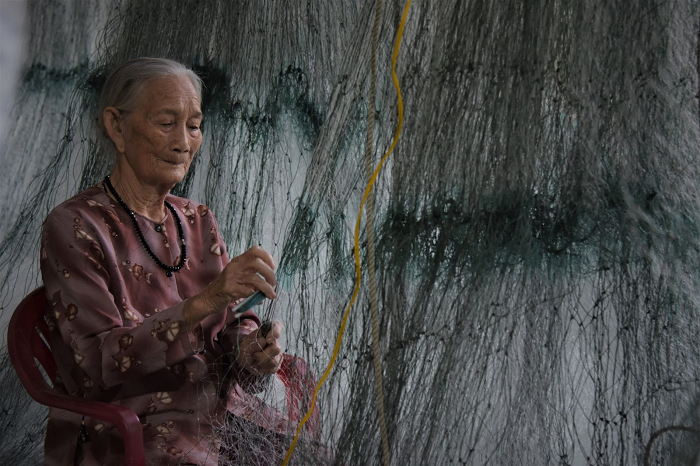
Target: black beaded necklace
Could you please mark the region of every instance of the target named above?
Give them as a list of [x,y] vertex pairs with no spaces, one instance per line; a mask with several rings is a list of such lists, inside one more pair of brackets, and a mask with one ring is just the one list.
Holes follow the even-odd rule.
[[[168,265],[161,261],[154,253],[146,241],[144,236],[138,224],[135,213],[129,208],[116,191],[111,182],[109,176],[106,176],[104,181],[108,189],[131,219],[135,230],[140,240],[146,251],[156,263],[160,267],[165,270],[168,277],[171,277],[173,272],[179,272],[183,267],[187,259],[185,239],[183,230],[180,218],[175,209],[169,202],[164,201],[165,205],[173,215],[176,223],[178,236],[181,243],[181,253],[177,265],[173,266]],[[158,225],[155,231],[162,231],[162,227]]]

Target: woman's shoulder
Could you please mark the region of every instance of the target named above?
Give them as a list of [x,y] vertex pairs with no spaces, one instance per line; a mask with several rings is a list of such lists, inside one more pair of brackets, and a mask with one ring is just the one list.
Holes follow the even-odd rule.
[[193,200],[169,194],[165,199],[187,218],[190,223],[197,218],[203,218],[207,217],[214,218],[213,213],[206,205]]
[[59,222],[64,223],[67,221],[73,222],[75,217],[82,218],[95,216],[114,215],[114,211],[110,203],[110,199],[99,185],[95,185],[86,189],[59,204],[50,212],[45,221],[45,223]]

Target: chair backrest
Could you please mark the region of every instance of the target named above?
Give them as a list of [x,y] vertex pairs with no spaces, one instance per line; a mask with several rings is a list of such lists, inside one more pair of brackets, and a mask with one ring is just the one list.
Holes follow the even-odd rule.
[[20,304],[12,315],[8,328],[8,350],[12,364],[25,388],[32,398],[41,404],[66,410],[104,421],[117,427],[123,439],[125,450],[124,464],[128,466],[141,466],[145,465],[142,428],[140,421],[134,412],[125,407],[72,396],[57,392],[47,383],[36,362],[39,361],[52,383],[56,383],[57,367],[49,345],[50,331],[44,319],[47,303],[44,287],[40,287],[28,295]]
[[44,318],[46,310],[46,299],[44,287],[40,287],[31,293],[21,302],[12,316],[8,328],[8,349],[12,363],[20,379],[31,396],[39,401],[42,391],[50,387],[41,373],[36,363],[37,359],[53,384],[55,380],[57,367],[49,345],[49,329]]

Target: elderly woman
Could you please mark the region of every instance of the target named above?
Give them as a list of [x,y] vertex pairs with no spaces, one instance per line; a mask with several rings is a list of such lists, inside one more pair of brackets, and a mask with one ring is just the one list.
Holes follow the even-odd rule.
[[[269,254],[256,246],[229,261],[213,213],[204,205],[168,194],[175,184],[183,179],[202,141],[201,81],[193,72],[177,62],[143,57],[122,64],[107,78],[100,102],[101,125],[116,149],[116,160],[110,176],[55,208],[46,219],[42,236],[41,269],[49,300],[48,319],[53,332],[51,343],[59,370],[59,388],[73,395],[120,404],[131,409],[141,418],[147,464],[216,464],[221,449],[213,428],[232,416],[255,425],[255,416],[247,418],[261,403],[245,389],[256,379],[276,372],[283,358],[278,340],[282,326],[276,322],[264,337],[258,330],[261,321],[251,311],[236,319],[231,311],[232,303],[260,289],[268,298],[275,299],[275,264]],[[51,409],[45,445],[45,465],[87,464],[123,464],[123,444],[115,427],[60,410]]]

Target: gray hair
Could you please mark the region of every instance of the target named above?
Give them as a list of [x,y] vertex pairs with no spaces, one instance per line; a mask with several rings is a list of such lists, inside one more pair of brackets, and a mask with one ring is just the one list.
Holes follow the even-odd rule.
[[102,116],[104,109],[111,107],[127,112],[135,109],[137,105],[145,84],[152,80],[164,77],[175,76],[185,76],[191,81],[199,96],[200,102],[202,98],[202,82],[195,72],[178,62],[169,59],[145,57],[141,57],[124,62],[112,71],[105,83],[99,100],[98,125],[99,133],[108,139]]

